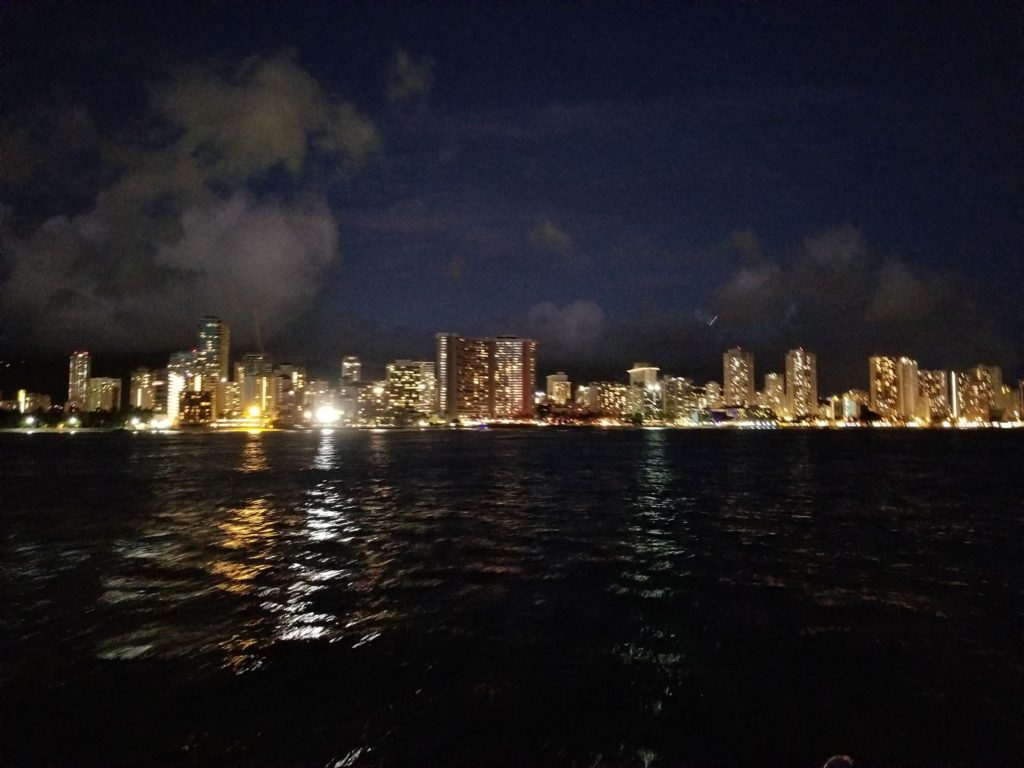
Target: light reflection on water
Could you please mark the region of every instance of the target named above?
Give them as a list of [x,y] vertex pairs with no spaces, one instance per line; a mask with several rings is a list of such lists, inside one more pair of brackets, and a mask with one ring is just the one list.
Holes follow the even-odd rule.
[[329,431],[324,430],[321,434],[318,444],[313,464],[314,469],[326,471],[331,469],[334,465],[336,452],[335,445],[335,438],[333,430]]
[[[934,435],[932,461],[898,462],[908,449],[898,436],[757,435],[659,432],[440,433],[332,431],[295,434],[141,436],[127,444],[98,435],[89,454],[33,455],[33,464],[0,466],[3,566],[12,600],[0,627],[15,662],[6,675],[39,683],[40,697],[21,691],[29,713],[50,717],[44,695],[71,679],[105,697],[133,698],[109,680],[109,665],[148,664],[231,704],[240,694],[216,675],[266,686],[268,713],[292,715],[272,703],[286,690],[314,690],[325,709],[306,716],[317,759],[352,754],[357,765],[390,753],[398,764],[416,763],[414,743],[454,721],[471,721],[471,732],[494,733],[506,721],[521,735],[510,747],[521,765],[552,744],[549,763],[593,764],[599,755],[626,754],[668,764],[717,765],[750,757],[722,723],[743,721],[748,744],[771,744],[783,722],[809,724],[801,737],[828,746],[856,728],[883,744],[892,722],[913,735],[909,756],[930,756],[936,730],[916,724],[912,702],[939,712],[943,750],[980,749],[969,732],[999,747],[993,728],[1007,724],[1009,694],[1021,687],[1019,586],[1024,498],[1004,446],[971,452],[958,441],[987,438]],[[450,764],[501,763],[481,742],[451,734],[438,742],[456,751]],[[879,702],[848,726],[815,718],[820,706],[835,712],[850,695]],[[169,751],[214,736],[171,721],[157,736]],[[230,735],[242,755],[259,749],[248,723]],[[40,485],[47,461],[61,462],[60,480]],[[98,734],[105,726],[80,713]],[[760,707],[770,697],[777,717]]]
[[241,465],[238,470],[244,473],[260,472],[266,470],[268,466],[266,454],[264,446],[264,437],[265,433],[261,432],[249,433],[243,449]]
[[274,522],[269,515],[269,507],[266,499],[257,498],[249,501],[246,505],[227,511],[228,518],[217,525],[222,535],[218,544],[227,551],[229,558],[215,560],[210,563],[210,571],[217,579],[217,583],[220,588],[238,595],[253,594],[255,579],[271,566],[274,541],[276,537]]

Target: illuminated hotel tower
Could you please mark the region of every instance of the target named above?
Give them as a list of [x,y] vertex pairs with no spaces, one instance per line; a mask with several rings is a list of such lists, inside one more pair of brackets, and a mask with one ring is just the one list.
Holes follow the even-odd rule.
[[[949,395],[949,380],[946,371],[938,370],[923,370],[918,372],[921,399],[925,401],[928,411],[928,417],[933,420],[939,420],[948,419],[951,415]],[[923,406],[919,402],[919,407]]]
[[132,371],[130,381],[130,409],[154,411],[155,401],[155,379],[153,371],[143,366]]
[[438,413],[449,419],[461,418],[480,419],[496,418],[503,419],[527,418],[532,415],[536,365],[536,341],[510,336],[492,338],[470,338],[450,333],[439,333],[437,337],[437,383]]
[[897,363],[895,358],[884,356],[871,356],[869,360],[869,385],[871,410],[886,419],[897,419],[899,400],[898,391]]
[[262,353],[244,354],[242,367],[240,371],[236,368],[236,375],[240,372],[242,377],[239,386],[240,407],[245,414],[271,418],[275,416],[277,407],[276,396],[277,389],[273,374],[273,363],[269,354]]
[[871,409],[885,419],[892,421],[911,421],[917,416],[917,403],[919,386],[917,362],[906,357],[872,356],[869,360],[870,400]]
[[167,370],[167,414],[170,421],[176,422],[179,416],[182,394],[186,391],[194,387],[195,377],[195,354],[192,350],[173,353],[169,360]]
[[387,403],[393,422],[399,424],[408,419],[430,415],[434,412],[436,395],[436,379],[434,362],[429,361],[397,360],[387,365],[386,374]]
[[347,356],[343,358],[341,365],[341,376],[340,378],[342,386],[358,383],[361,379],[361,363],[359,358],[355,356]]
[[557,405],[565,405],[569,400],[571,396],[571,383],[566,373],[561,372],[546,376],[546,396],[548,400]]
[[536,342],[533,340],[509,336],[499,336],[494,341],[494,417],[500,419],[530,418],[533,414],[534,392],[536,373]]
[[765,382],[760,404],[765,407],[769,408],[776,416],[781,418],[784,414],[786,409],[785,386],[784,375],[777,373],[769,373],[765,375]]
[[227,381],[229,369],[229,347],[230,333],[228,325],[216,317],[208,316],[203,318],[199,328],[199,345],[196,351],[195,373],[202,377],[201,390],[213,391],[216,384]]
[[955,391],[955,415],[963,420],[983,422],[990,420],[997,393],[1002,389],[1002,370],[996,366],[979,365],[967,371],[957,374],[953,383]]
[[751,353],[738,347],[734,347],[723,354],[723,392],[726,405],[739,405],[743,406],[753,404],[755,396],[754,375],[754,361]]
[[215,418],[220,416],[225,409],[226,395],[226,387],[229,371],[229,348],[230,332],[227,324],[217,317],[205,316],[200,324],[198,338],[199,343],[196,353],[194,372],[198,379],[197,386],[200,391],[208,391],[211,396],[211,407]]
[[88,383],[91,373],[91,362],[89,352],[85,351],[77,351],[70,357],[69,370],[69,382],[68,397],[66,405],[66,410],[85,410],[88,396]]
[[806,352],[802,347],[788,351],[786,357],[786,409],[790,418],[799,419],[817,414],[818,405],[816,357],[813,353]]
[[423,412],[431,415],[436,413],[436,388],[437,384],[436,365],[433,361],[419,361],[418,364],[421,368],[422,374],[422,380],[424,388],[421,395],[420,407]]
[[897,362],[899,417],[905,421],[910,421],[918,417],[919,381],[918,362],[906,357],[901,357]]
[[494,371],[494,344],[493,340],[468,338],[450,333],[438,333],[437,338],[438,413],[448,419],[468,418],[481,419],[492,418],[494,411],[493,375]]
[[661,385],[659,381],[660,368],[643,361],[637,361],[627,372],[629,379],[629,386],[627,392],[627,411],[632,418],[654,418],[664,409]]
[[96,411],[115,412],[120,411],[121,403],[122,382],[120,378],[100,377],[91,377],[88,386],[87,411],[92,412]]

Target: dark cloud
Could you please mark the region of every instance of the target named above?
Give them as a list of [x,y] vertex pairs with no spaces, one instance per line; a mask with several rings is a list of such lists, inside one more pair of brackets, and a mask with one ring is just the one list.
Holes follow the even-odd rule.
[[73,218],[52,217],[29,238],[6,243],[11,266],[0,290],[0,302],[16,328],[38,344],[68,348],[82,344],[123,350],[150,349],[180,343],[182,333],[190,333],[200,315],[216,313],[249,331],[253,312],[261,316],[269,337],[291,321],[318,292],[318,277],[337,256],[338,230],[334,220],[322,200],[287,204],[261,203],[240,192],[229,199],[209,201],[184,209],[179,218],[181,236],[155,247],[128,252],[118,250],[119,235],[111,230],[109,216],[104,210]]
[[997,303],[983,304],[977,289],[960,275],[916,265],[895,256],[877,254],[870,249],[862,232],[849,225],[820,231],[805,238],[787,257],[769,258],[739,266],[714,292],[706,311],[720,316],[715,327],[726,343],[742,343],[763,352],[767,366],[760,370],[777,369],[785,349],[801,344],[815,351],[826,380],[838,386],[865,386],[867,356],[877,353],[904,354],[918,358],[922,367],[962,367],[990,359],[1014,363],[1014,348],[1000,324],[1008,315]]
[[434,87],[434,61],[429,57],[425,57],[417,61],[404,49],[399,49],[389,69],[386,93],[389,103],[401,103],[428,96]]
[[181,69],[172,80],[152,88],[152,105],[155,113],[166,118],[181,131],[175,146],[179,154],[196,157],[208,174],[235,182],[280,164],[293,173],[300,171],[309,152],[322,151],[349,161],[359,161],[379,146],[378,130],[352,104],[330,96],[313,77],[296,64],[293,52],[286,52],[270,58],[252,57],[224,71],[208,65],[195,65]]
[[563,229],[548,219],[540,222],[528,232],[527,236],[530,243],[536,248],[560,254],[565,254],[572,250],[574,245],[572,237]]
[[[917,358],[922,368],[961,369],[980,362],[995,362],[1013,372],[1021,351],[1012,344],[1012,311],[997,301],[986,299],[976,286],[958,274],[928,268],[872,249],[861,231],[849,225],[814,232],[781,254],[769,253],[755,233],[747,229],[706,250],[712,260],[733,262],[710,292],[707,303],[696,310],[636,296],[629,312],[601,316],[601,323],[587,323],[588,313],[571,304],[563,308],[547,303],[531,308],[529,328],[542,340],[540,355],[544,369],[564,368],[581,380],[608,376],[621,380],[633,360],[648,360],[667,374],[722,381],[721,353],[737,343],[754,351],[759,386],[765,373],[783,371],[785,351],[801,345],[817,354],[821,394],[867,385],[867,358],[873,354],[905,354]],[[686,282],[687,267],[682,262],[663,274]],[[580,341],[573,328],[596,328],[600,331]]]
[[[188,339],[198,317],[213,312],[248,331],[253,313],[260,315],[266,337],[283,331],[318,297],[321,278],[338,257],[339,228],[323,194],[302,193],[301,175],[310,155],[333,158],[341,169],[361,162],[378,144],[377,128],[352,105],[328,93],[286,53],[265,59],[251,58],[234,67],[190,66],[151,88],[151,109],[139,122],[158,128],[144,139],[107,141],[102,152],[109,165],[110,181],[101,185],[84,212],[62,212],[26,228],[4,227],[0,306],[6,321],[0,331],[6,344],[58,350],[84,345],[123,350],[166,348]],[[259,193],[254,182],[276,168],[292,179],[275,194]],[[33,185],[42,164],[25,160],[14,180]],[[25,221],[19,208],[6,208],[7,221]]]
[[727,240],[727,249],[740,255],[745,261],[752,262],[759,260],[763,255],[762,245],[760,239],[754,230],[748,228],[733,231]]

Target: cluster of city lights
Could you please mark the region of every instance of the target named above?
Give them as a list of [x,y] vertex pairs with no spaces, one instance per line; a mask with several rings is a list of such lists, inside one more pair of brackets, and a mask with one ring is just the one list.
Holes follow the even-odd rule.
[[[661,368],[642,361],[633,364],[624,381],[595,381],[574,385],[563,371],[547,376],[544,390],[532,392],[536,376],[536,341],[510,336],[476,338],[450,333],[437,334],[437,361],[396,360],[388,365],[384,381],[364,381],[358,357],[343,358],[337,383],[307,378],[304,368],[290,364],[274,365],[266,352],[248,354],[232,368],[229,364],[229,328],[219,317],[205,317],[200,325],[197,349],[172,354],[166,369],[139,368],[131,373],[130,414],[119,426],[137,432],[199,427],[221,430],[260,430],[268,428],[409,427],[581,424],[608,428],[621,426],[773,429],[778,427],[971,428],[982,426],[1015,427],[1024,424],[1024,380],[1013,386],[1005,384],[999,367],[981,364],[964,371],[920,370],[916,361],[907,357],[871,356],[867,390],[852,389],[821,400],[818,395],[816,355],[799,347],[788,351],[781,370],[763,374],[764,387],[756,388],[752,353],[736,346],[723,353],[722,383],[661,374]],[[19,427],[30,432],[52,426],[71,433],[98,422],[91,415],[120,411],[122,379],[91,376],[91,354],[80,350],[71,356],[65,417],[58,424],[36,415],[49,409],[50,397],[20,390],[15,401],[0,401],[0,407],[25,414]],[[109,418],[97,420],[102,427],[114,426]]]

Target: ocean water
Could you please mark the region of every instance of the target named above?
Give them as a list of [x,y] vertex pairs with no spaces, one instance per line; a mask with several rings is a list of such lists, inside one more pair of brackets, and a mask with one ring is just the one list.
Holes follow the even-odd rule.
[[0,435],[0,766],[821,766],[831,755],[848,754],[861,766],[1018,766],[1024,750],[1024,434],[997,432],[508,429],[484,431],[352,431],[295,433]]

